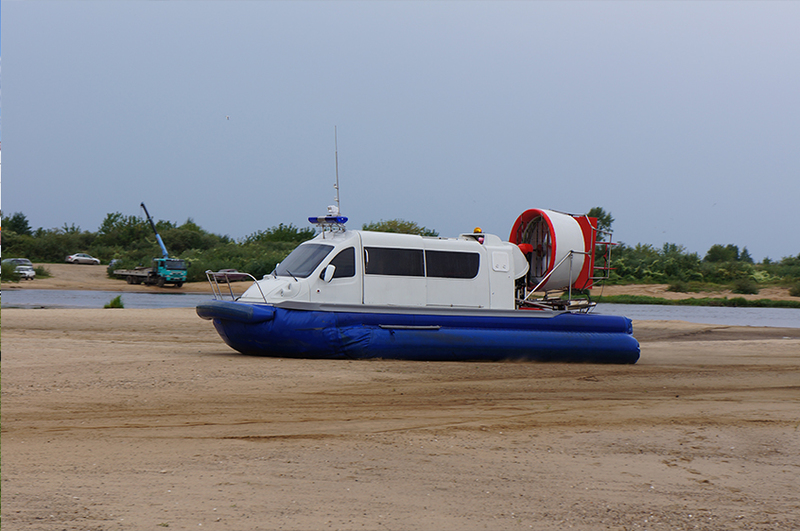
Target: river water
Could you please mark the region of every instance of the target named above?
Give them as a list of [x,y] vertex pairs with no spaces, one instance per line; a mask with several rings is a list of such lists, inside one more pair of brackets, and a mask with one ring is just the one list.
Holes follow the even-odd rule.
[[2,290],[2,308],[101,308],[117,296],[121,295],[121,299],[125,308],[143,309],[156,308],[183,308],[194,307],[199,303],[213,298],[209,288],[208,294],[188,293],[144,293],[82,290],[44,290],[23,289],[19,290]]
[[800,309],[788,308],[754,308],[660,305],[640,305],[599,303],[594,311],[598,313],[618,315],[623,315],[635,320],[678,320],[696,323],[744,326],[759,326],[800,328]]
[[[699,323],[747,326],[763,326],[800,328],[800,309],[764,308],[703,307],[693,306],[635,305],[601,303],[597,305],[595,312],[612,315],[623,315],[635,320],[678,320]],[[120,294],[125,308],[193,308],[199,303],[212,299],[212,294],[182,293],[141,293],[102,291],[62,290],[7,290],[2,292],[2,308],[101,308]]]

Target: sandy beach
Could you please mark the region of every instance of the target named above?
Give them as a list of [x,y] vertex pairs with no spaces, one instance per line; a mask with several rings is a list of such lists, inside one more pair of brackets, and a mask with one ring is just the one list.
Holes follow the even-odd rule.
[[[65,264],[33,264],[43,267],[49,271],[51,276],[46,278],[38,277],[31,281],[21,281],[17,283],[3,283],[2,290],[33,289],[48,289],[113,291],[151,293],[211,293],[211,285],[207,282],[189,282],[178,288],[173,285],[168,285],[162,288],[152,285],[128,285],[124,279],[108,278],[105,265]],[[245,289],[247,283],[239,282],[232,285]]]
[[[192,309],[122,310],[7,309],[2,311],[2,524],[9,530],[207,529],[242,530],[386,529],[390,530],[557,529],[771,530],[800,528],[800,329],[737,327],[656,321],[634,322],[634,331],[643,348],[640,362],[631,366],[523,363],[430,363],[391,361],[326,361],[247,357],[232,351]],[[55,275],[26,285],[63,282]],[[91,271],[91,266],[63,266],[76,272]]]

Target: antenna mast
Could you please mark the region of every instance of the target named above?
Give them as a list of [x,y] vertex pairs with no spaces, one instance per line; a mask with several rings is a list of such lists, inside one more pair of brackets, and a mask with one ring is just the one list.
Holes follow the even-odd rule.
[[336,191],[335,200],[337,205],[329,205],[327,208],[328,212],[326,216],[313,216],[308,218],[309,222],[318,226],[321,230],[323,234],[327,231],[334,232],[345,232],[345,224],[349,218],[341,215],[340,210],[339,188],[338,167],[338,138],[336,125],[334,131],[335,139],[335,152],[336,180],[334,187]]
[[339,189],[338,161],[338,141],[337,128],[335,125],[335,167],[336,181],[334,187],[336,191],[335,199],[337,207],[338,212],[341,212],[340,204]]

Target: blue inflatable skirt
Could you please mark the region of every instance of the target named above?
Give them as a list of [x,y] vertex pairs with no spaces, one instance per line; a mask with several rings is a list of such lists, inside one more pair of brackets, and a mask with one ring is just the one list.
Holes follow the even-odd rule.
[[629,364],[636,363],[640,354],[639,342],[633,337],[631,320],[625,317],[585,313],[577,314],[522,310],[467,310],[324,305],[304,303],[269,305],[214,300],[197,305],[196,311],[201,318],[211,320],[225,343],[243,354],[264,356],[339,359],[377,358],[431,361],[490,361],[513,360]]

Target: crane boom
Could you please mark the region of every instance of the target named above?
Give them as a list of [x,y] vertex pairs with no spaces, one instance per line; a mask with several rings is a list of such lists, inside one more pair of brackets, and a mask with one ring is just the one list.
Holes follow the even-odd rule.
[[148,212],[144,203],[142,201],[141,205],[146,215],[148,221],[155,235],[162,252],[163,258],[168,259],[169,255],[164,243],[156,228],[154,223]]

